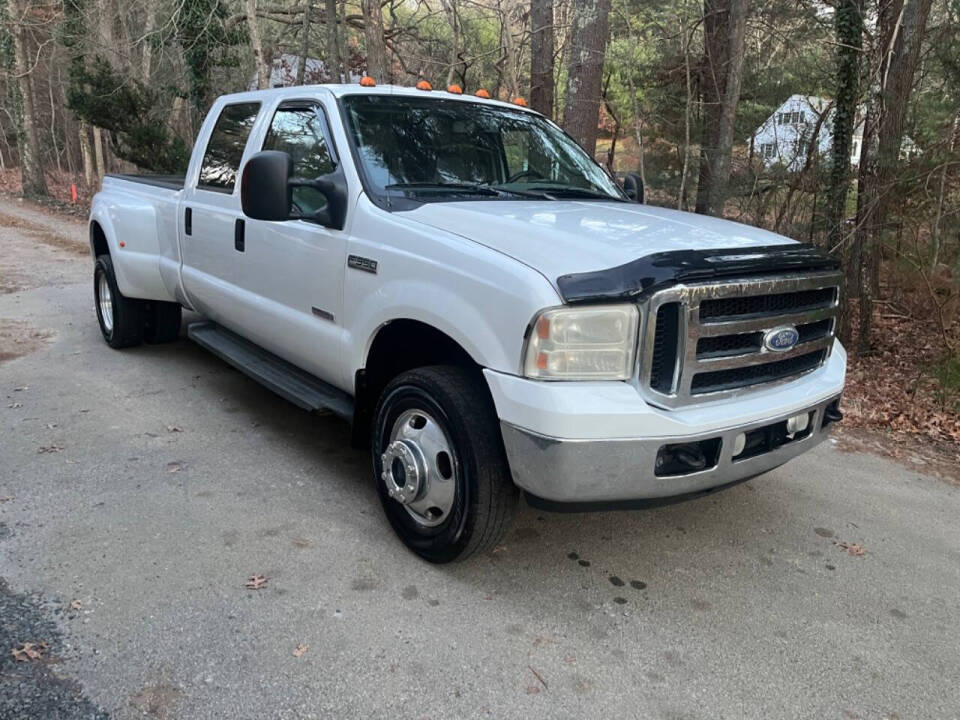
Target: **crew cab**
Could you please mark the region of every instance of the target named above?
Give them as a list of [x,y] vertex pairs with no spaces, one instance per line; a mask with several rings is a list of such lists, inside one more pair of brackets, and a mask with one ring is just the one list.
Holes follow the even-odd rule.
[[837,264],[814,248],[752,226],[642,204],[643,186],[631,175],[622,187],[550,119],[519,105],[464,94],[366,84],[293,87],[222,96],[210,108],[184,176],[109,175],[94,199],[89,224],[97,318],[104,338],[113,349],[175,340],[180,332],[182,307],[200,316],[186,328],[188,337],[305,410],[332,411],[351,422],[355,444],[371,447],[372,472],[387,519],[404,543],[425,559],[442,563],[493,548],[503,537],[522,491],[532,505],[558,510],[630,508],[696,497],[769,471],[819,443],[839,414],[847,356],[834,335],[840,282]]

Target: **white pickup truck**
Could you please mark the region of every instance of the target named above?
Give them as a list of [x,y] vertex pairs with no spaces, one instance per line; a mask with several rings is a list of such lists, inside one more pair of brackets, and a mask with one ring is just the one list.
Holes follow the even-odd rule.
[[97,316],[103,337],[114,348],[178,338],[183,306],[204,318],[186,328],[188,337],[304,409],[333,411],[352,422],[355,443],[372,446],[373,475],[387,518],[403,542],[426,560],[442,563],[492,548],[503,536],[522,490],[536,507],[579,510],[636,507],[702,495],[769,471],[817,444],[839,413],[847,356],[834,336],[840,279],[835,262],[811,247],[751,226],[642,204],[642,185],[630,175],[622,188],[551,120],[520,106],[450,92],[331,84],[221,96],[205,118],[185,177],[111,175],[94,199],[89,225]]

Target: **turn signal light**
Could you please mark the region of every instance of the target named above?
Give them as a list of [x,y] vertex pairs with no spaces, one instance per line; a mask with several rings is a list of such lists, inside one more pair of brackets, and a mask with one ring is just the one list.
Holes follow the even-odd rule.
[[429,82],[425,80],[421,80],[416,84],[416,88],[423,91],[432,91],[432,86]]
[[490,99],[491,96],[490,96],[489,92],[484,89],[479,89],[475,94],[477,97],[486,99]]
[[458,85],[452,84],[447,87],[447,92],[454,94],[462,94],[463,92],[462,88]]
[[372,87],[376,86],[376,82],[373,77],[367,76],[363,76],[360,80],[360,85],[364,87]]

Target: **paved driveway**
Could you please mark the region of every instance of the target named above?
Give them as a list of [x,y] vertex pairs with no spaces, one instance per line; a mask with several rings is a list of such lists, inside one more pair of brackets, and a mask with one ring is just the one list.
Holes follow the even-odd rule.
[[[641,512],[559,516],[524,507],[508,539],[495,553],[464,564],[436,568],[418,560],[395,539],[377,504],[366,455],[349,448],[347,426],[332,418],[306,415],[188,342],[116,352],[102,344],[93,316],[89,259],[71,248],[84,229],[4,201],[0,213],[0,360],[0,717],[227,718],[960,718],[960,488],[870,455],[842,452],[828,443],[774,473],[701,501]],[[10,648],[24,641],[48,642],[45,662],[15,663]],[[260,591],[244,588],[253,573],[270,578]],[[866,553],[855,557],[837,543],[856,543]]]

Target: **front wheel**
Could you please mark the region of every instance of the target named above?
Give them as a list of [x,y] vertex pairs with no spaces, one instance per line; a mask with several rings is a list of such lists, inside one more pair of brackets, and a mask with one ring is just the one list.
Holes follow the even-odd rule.
[[495,411],[481,375],[464,367],[436,366],[406,371],[388,384],[381,396],[373,425],[373,464],[379,495],[389,522],[402,541],[416,553],[430,562],[445,563],[492,549],[505,535],[517,506],[518,492],[511,479]]

